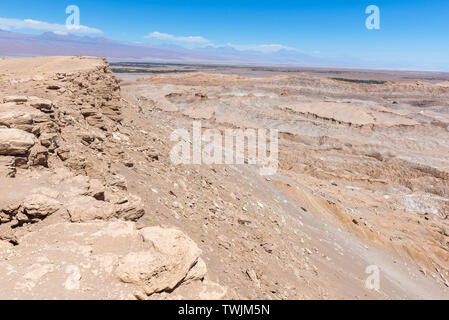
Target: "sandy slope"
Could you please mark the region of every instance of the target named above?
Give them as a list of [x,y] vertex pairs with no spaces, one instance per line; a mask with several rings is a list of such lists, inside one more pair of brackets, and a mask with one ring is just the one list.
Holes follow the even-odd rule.
[[[281,274],[293,273],[313,288],[309,297],[447,298],[448,261],[447,240],[448,169],[447,156],[448,122],[443,122],[447,114],[446,99],[448,94],[432,84],[395,83],[389,82],[384,85],[347,84],[311,76],[240,77],[235,75],[197,74],[155,76],[124,84],[124,97],[164,132],[167,137],[172,129],[191,128],[193,119],[202,119],[203,126],[222,129],[232,127],[249,128],[266,127],[281,130],[280,175],[267,181],[248,171],[251,166],[237,166],[238,174],[246,179],[238,178],[238,183],[226,180],[222,184],[228,192],[241,189],[250,191],[254,203],[263,202],[264,209],[286,222],[279,227],[281,236],[272,242],[278,249],[300,259],[287,262],[292,269]],[[370,265],[378,265],[382,271],[383,284],[380,295],[364,290],[365,268]],[[276,272],[269,270],[286,267],[265,259],[259,267],[261,275],[275,279]],[[180,110],[167,112],[160,107],[158,97],[162,94]],[[152,127],[137,118],[133,121],[147,130]],[[423,109],[415,105],[431,99],[431,105]],[[249,214],[233,208],[231,212],[237,216]],[[264,234],[274,235],[269,226],[262,227]],[[207,110],[207,117],[198,117],[202,110]],[[297,290],[291,297],[302,297]],[[438,118],[430,119],[428,113]],[[192,116],[191,108],[197,110]]]

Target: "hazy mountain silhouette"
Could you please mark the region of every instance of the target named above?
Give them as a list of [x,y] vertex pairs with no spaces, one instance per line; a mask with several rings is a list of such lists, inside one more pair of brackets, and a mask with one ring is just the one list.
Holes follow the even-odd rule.
[[0,30],[0,55],[7,56],[16,56],[81,55],[98,56],[117,59],[136,59],[152,61],[179,62],[249,63],[272,64],[324,65],[326,64],[323,60],[294,50],[282,50],[275,52],[265,53],[253,50],[238,50],[230,46],[208,47],[189,49],[174,45],[151,45],[116,41],[101,37],[78,36],[71,34],[63,35],[47,32],[39,35],[18,33]]

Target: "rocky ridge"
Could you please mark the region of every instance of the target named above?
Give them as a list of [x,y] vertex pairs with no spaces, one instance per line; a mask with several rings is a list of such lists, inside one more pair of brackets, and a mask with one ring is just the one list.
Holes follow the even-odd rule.
[[[124,142],[120,137],[122,103],[119,84],[105,60],[85,57],[56,57],[56,58],[0,59],[1,100],[0,109],[0,259],[2,299],[41,298],[121,299],[188,298],[222,298],[226,293],[225,289],[207,279],[207,268],[195,243],[179,230],[144,225],[138,221],[145,214],[146,208],[140,197],[129,192],[126,179],[111,168],[114,162],[127,157],[121,146]],[[45,72],[31,72],[29,68],[45,65]]]

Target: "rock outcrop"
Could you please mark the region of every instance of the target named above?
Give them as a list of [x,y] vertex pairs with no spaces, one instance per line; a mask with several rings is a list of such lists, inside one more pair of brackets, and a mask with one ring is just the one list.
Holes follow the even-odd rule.
[[[6,69],[11,77],[26,77],[16,82],[6,81],[0,88],[0,217],[0,299],[145,299],[183,297],[188,298],[222,298],[226,291],[218,285],[207,280],[207,269],[200,257],[201,252],[193,241],[179,230],[145,226],[139,219],[152,213],[140,197],[129,192],[126,178],[117,172],[116,163],[122,161],[129,167],[123,147],[128,143],[121,132],[121,99],[119,82],[111,72],[106,61],[102,59],[79,57],[24,59],[19,68],[16,58],[0,60],[0,69]],[[46,71],[29,77],[33,68],[40,70],[41,63],[46,63]]]
[[0,128],[0,156],[9,156],[26,155],[29,151],[31,147],[35,144],[34,136],[22,130],[16,129],[4,128]]

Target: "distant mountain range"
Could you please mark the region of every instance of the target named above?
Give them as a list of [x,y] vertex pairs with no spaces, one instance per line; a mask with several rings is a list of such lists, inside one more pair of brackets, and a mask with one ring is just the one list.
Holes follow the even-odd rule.
[[228,46],[215,47],[211,46],[191,49],[173,45],[162,46],[116,41],[101,37],[78,36],[70,34],[66,35],[60,35],[50,32],[44,33],[39,35],[18,33],[0,30],[0,56],[42,56],[57,55],[61,56],[74,55],[101,56],[115,60],[139,60],[153,62],[196,63],[222,63],[293,65],[304,65],[311,66],[330,65],[322,59],[293,50],[282,49],[276,52],[265,53],[248,50],[238,50]]
[[430,60],[426,64],[416,65],[403,61],[390,62],[384,61],[367,61],[348,56],[342,57],[324,58],[302,53],[294,49],[283,49],[273,52],[263,52],[252,50],[239,50],[229,45],[199,47],[191,49],[175,45],[157,45],[117,41],[101,37],[79,36],[71,34],[64,35],[51,32],[40,34],[27,34],[0,30],[0,56],[55,56],[82,55],[104,57],[113,62],[130,61],[173,63],[234,64],[247,64],[289,66],[333,67],[379,69],[440,70],[449,70],[446,64],[435,63]]

